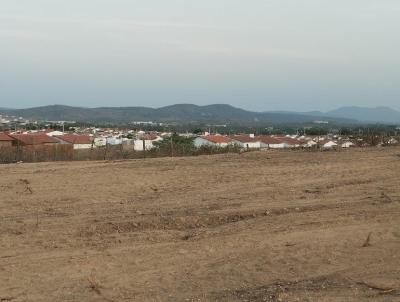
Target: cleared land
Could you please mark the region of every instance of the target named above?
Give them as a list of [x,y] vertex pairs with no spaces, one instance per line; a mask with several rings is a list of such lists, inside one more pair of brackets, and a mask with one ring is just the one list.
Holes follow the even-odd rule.
[[0,301],[323,301],[400,301],[400,147],[332,152],[259,152],[186,158],[136,160],[120,162],[82,162],[0,165]]

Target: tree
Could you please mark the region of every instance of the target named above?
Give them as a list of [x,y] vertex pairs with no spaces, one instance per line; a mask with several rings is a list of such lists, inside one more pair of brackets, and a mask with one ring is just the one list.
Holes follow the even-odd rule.
[[347,136],[352,134],[352,130],[349,128],[342,128],[339,130],[339,134],[342,135],[343,135]]
[[322,128],[316,127],[310,127],[312,128],[305,129],[306,136],[307,135],[325,135],[327,134],[327,130]]
[[193,138],[181,136],[176,133],[174,133],[171,137],[167,138],[165,138],[161,141],[155,143],[155,145],[158,149],[159,151],[169,153],[172,155],[176,153],[181,153],[183,154],[191,152],[195,149]]

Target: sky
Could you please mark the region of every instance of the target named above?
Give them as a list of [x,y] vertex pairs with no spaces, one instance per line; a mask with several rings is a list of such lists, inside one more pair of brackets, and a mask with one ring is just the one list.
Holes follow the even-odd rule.
[[104,106],[141,106],[158,107],[179,103],[207,104],[224,103],[254,111],[275,110],[307,111],[312,110],[328,110],[348,105],[365,106],[388,106],[400,110],[400,0],[148,0],[0,0],[0,107],[20,108],[56,104],[91,107]]

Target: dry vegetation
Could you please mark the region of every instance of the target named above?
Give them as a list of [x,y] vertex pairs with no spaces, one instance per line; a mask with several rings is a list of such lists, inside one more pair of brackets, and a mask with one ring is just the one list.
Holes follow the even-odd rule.
[[73,162],[0,165],[0,301],[254,301],[400,301],[400,148],[358,149],[340,152],[258,152],[184,158],[169,158],[108,162]]

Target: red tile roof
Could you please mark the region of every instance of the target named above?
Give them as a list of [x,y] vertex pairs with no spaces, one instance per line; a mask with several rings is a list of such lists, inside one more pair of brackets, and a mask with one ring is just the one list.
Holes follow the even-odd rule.
[[291,138],[292,137],[276,137],[274,138],[282,142],[286,143],[290,145],[299,145],[302,143],[299,140]]
[[143,140],[155,140],[159,137],[157,135],[153,134],[144,134],[139,137],[138,138],[138,139]]
[[231,139],[244,143],[247,143],[258,142],[261,140],[257,137],[252,137],[245,135],[240,135],[236,136],[232,136]]
[[266,144],[280,144],[283,142],[279,140],[274,137],[268,136],[259,136],[258,139],[262,142]]
[[211,142],[218,144],[224,143],[228,144],[232,142],[232,138],[231,140],[229,137],[218,135],[211,135],[207,136],[202,136],[202,138]]
[[80,135],[66,134],[65,135],[59,136],[54,136],[58,139],[71,144],[92,144],[93,138],[89,136]]
[[331,142],[336,144],[335,142],[329,139],[322,139],[316,142],[318,143],[318,144],[323,146],[324,145]]
[[14,139],[5,133],[0,132],[0,141],[14,141]]
[[9,136],[11,136],[11,137],[25,145],[31,145],[50,144],[57,143],[59,142],[55,139],[51,137],[44,134],[14,134]]

